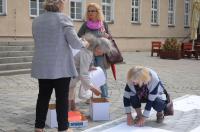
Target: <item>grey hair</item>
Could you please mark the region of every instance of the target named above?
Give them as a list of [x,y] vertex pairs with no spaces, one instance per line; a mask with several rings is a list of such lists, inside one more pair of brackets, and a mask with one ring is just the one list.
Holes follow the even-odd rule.
[[94,51],[92,50],[96,47],[97,41],[97,37],[96,37],[92,34],[91,33],[87,33],[83,36],[81,37],[83,38],[87,41],[88,41],[89,44],[88,49],[92,51]]
[[94,51],[97,47],[101,49],[104,53],[116,52],[115,48],[112,46],[112,42],[106,38],[98,38],[91,34],[92,33],[88,33],[84,35],[83,38],[87,41],[88,41],[89,44],[88,49],[92,51]]
[[44,5],[44,9],[48,11],[55,12],[59,12],[60,10],[60,4],[64,4],[65,0],[45,0]]
[[98,47],[103,51],[105,52],[103,53],[111,53],[116,52],[116,50],[113,46],[111,41],[108,39],[103,37],[98,39],[99,43],[100,44],[96,47]]

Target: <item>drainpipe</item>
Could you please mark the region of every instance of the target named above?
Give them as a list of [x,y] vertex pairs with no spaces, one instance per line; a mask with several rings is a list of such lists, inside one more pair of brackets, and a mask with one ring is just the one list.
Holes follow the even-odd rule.
[[14,40],[16,40],[16,22],[17,24],[16,19],[16,13],[17,15],[16,11],[16,7],[14,10]]

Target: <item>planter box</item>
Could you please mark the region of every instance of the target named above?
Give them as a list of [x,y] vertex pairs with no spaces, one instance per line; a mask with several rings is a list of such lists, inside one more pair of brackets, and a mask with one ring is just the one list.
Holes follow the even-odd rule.
[[181,58],[181,51],[165,51],[161,50],[160,53],[160,58],[163,59],[172,59],[177,60]]

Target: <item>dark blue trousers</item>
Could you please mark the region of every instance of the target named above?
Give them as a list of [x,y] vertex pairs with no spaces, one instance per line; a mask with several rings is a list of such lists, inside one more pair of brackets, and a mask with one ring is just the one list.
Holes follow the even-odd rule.
[[[162,100],[158,98],[156,98],[153,102],[152,106],[155,111],[160,112],[161,112],[165,109],[166,105],[166,101]],[[131,95],[130,100],[132,107],[136,109],[137,108],[141,108],[141,103],[142,103],[146,102],[144,100],[140,100],[136,94],[135,96],[132,96]]]

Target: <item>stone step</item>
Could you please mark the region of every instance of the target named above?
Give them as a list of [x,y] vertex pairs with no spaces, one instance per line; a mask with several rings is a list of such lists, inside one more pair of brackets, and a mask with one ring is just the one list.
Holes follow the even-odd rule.
[[34,50],[34,46],[30,45],[31,46],[1,46],[0,44],[0,51],[33,51]]
[[23,46],[34,45],[34,42],[32,41],[28,41],[24,42],[0,42],[0,45],[3,46]]
[[26,56],[32,56],[33,55],[33,51],[0,51],[0,57],[13,57]]
[[12,63],[16,63],[27,62],[31,62],[32,60],[32,56],[24,56],[20,57],[6,57],[0,58],[0,64]]
[[11,75],[24,74],[29,74],[31,71],[31,69],[20,69],[16,70],[10,70],[0,71],[0,76],[6,76]]
[[4,64],[0,64],[0,71],[12,70],[25,69],[29,69],[31,66],[32,62],[26,62],[22,63],[12,63]]
[[32,41],[26,41],[22,42],[0,42],[0,76],[7,75],[23,74],[30,73],[30,69],[32,61],[32,57],[34,49],[34,42]]

